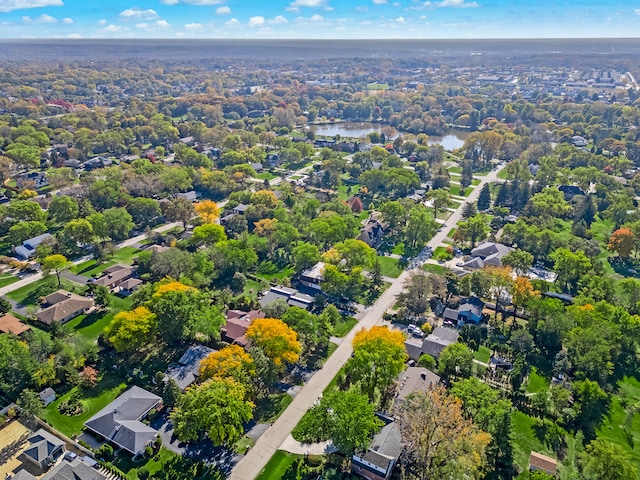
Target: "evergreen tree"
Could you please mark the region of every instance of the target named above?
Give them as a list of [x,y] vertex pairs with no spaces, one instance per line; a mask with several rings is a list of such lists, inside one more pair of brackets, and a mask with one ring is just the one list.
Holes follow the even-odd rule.
[[489,184],[485,184],[480,192],[477,203],[478,210],[482,211],[486,210],[490,207],[491,203],[491,196]]

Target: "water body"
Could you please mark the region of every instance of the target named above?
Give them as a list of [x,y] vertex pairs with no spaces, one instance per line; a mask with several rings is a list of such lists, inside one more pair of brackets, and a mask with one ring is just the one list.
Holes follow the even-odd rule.
[[[339,134],[341,137],[358,138],[363,138],[372,132],[382,132],[383,124],[368,122],[342,122],[340,123],[317,125],[311,125],[310,129],[317,135],[332,137]],[[438,144],[442,145],[445,150],[453,150],[462,147],[469,133],[464,131],[451,130],[445,136],[435,136],[429,135],[428,145]]]

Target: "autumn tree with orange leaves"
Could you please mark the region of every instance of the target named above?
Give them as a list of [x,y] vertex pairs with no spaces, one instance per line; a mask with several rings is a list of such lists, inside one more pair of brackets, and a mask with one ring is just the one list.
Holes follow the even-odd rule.
[[535,290],[530,280],[526,277],[518,276],[513,284],[512,291],[512,302],[514,306],[513,312],[514,318],[514,323],[515,325],[516,312],[519,307],[524,307],[527,302],[532,298],[540,296],[540,291]]
[[374,401],[378,392],[382,392],[392,384],[404,367],[407,356],[404,344],[405,338],[402,332],[381,326],[375,326],[368,330],[362,330],[356,333],[353,342],[354,353],[345,366],[346,372],[352,383],[358,385],[362,392],[368,396],[370,401]]
[[289,327],[281,320],[273,318],[262,318],[253,320],[247,330],[245,335],[253,342],[255,346],[259,347],[278,369],[282,369],[286,363],[292,364],[298,361],[301,350],[301,345],[294,330]]
[[450,478],[478,479],[482,477],[483,469],[487,462],[485,449],[490,442],[491,436],[477,428],[473,421],[464,417],[461,400],[448,394],[442,386],[423,392],[415,392],[406,397],[397,409],[398,421],[402,435],[404,450],[402,469],[402,478],[414,480],[432,480]]
[[208,200],[204,200],[195,204],[195,210],[198,215],[204,224],[213,224],[219,216],[220,211],[218,206],[215,201]]
[[617,253],[622,258],[628,258],[631,254],[635,247],[636,240],[635,236],[630,228],[623,227],[613,232],[611,235],[607,249]]
[[204,380],[211,378],[231,378],[241,383],[248,384],[250,380],[256,373],[254,361],[250,355],[246,353],[244,349],[238,345],[231,345],[212,353],[202,360],[200,367],[200,377]]

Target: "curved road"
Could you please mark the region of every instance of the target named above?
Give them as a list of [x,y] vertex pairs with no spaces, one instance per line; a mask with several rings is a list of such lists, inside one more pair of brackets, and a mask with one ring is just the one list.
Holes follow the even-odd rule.
[[[250,450],[235,466],[229,478],[233,480],[248,480],[255,479],[260,473],[273,455],[280,447],[305,413],[321,395],[337,373],[352,355],[352,340],[358,330],[367,329],[381,322],[383,314],[395,303],[396,297],[402,290],[405,282],[411,275],[411,271],[404,271],[379,298],[375,303],[357,316],[359,320],[358,328],[354,328],[344,339],[335,351],[327,360],[322,369],[315,373],[294,399],[289,406],[272,426],[264,433]],[[444,241],[450,228],[455,227],[462,217],[463,203],[449,218],[433,238],[427,244],[434,249]],[[484,184],[496,181],[498,172],[504,167],[502,166],[484,176],[465,201],[475,202]]]

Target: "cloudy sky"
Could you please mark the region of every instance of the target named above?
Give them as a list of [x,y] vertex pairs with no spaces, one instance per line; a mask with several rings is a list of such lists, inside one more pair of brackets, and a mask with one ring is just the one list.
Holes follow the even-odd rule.
[[0,0],[0,38],[293,38],[514,38],[637,37],[640,30],[640,0],[323,0],[10,0]]

